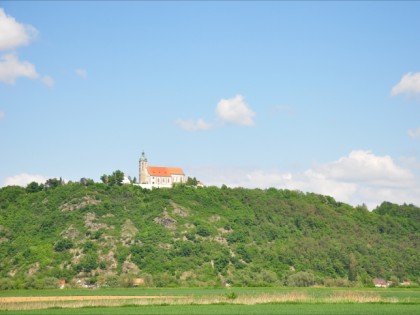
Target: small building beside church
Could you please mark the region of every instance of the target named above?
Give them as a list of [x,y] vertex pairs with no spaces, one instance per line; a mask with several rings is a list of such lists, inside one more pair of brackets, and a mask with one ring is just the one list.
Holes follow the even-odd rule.
[[184,171],[181,168],[175,167],[149,166],[147,159],[143,151],[139,161],[139,182],[140,186],[147,188],[158,187],[172,187],[173,184],[182,183],[186,183],[186,179]]

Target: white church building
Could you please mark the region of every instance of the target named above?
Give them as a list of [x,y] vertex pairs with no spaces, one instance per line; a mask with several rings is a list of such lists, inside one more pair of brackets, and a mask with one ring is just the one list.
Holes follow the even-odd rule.
[[173,184],[182,183],[186,183],[186,179],[184,171],[181,168],[173,167],[149,166],[147,159],[143,151],[139,161],[139,185],[144,188],[165,187],[172,187]]

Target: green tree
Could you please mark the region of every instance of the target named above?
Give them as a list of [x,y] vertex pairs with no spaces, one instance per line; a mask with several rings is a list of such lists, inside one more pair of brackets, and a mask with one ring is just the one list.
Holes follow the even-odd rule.
[[117,185],[120,186],[122,185],[124,178],[124,174],[122,171],[118,170],[117,170],[112,173],[113,174],[108,176],[108,184],[111,186]]
[[29,193],[33,193],[38,192],[42,190],[43,190],[44,186],[43,184],[40,184],[36,182],[30,182],[26,187],[26,191]]
[[60,176],[60,179],[55,178],[49,179],[46,181],[45,186],[47,188],[55,188],[64,184],[64,182]]
[[80,182],[80,184],[85,186],[89,186],[94,184],[94,180],[92,179],[86,178],[82,177],[84,178],[81,178],[79,182]]
[[191,186],[197,186],[198,181],[197,180],[194,176],[194,178],[188,177],[186,183],[186,185]]
[[355,255],[352,253],[350,253],[349,256],[349,262],[348,273],[348,277],[350,281],[356,281],[357,279],[357,263]]
[[109,176],[105,174],[103,174],[100,178],[103,183],[106,184],[108,183],[108,178]]

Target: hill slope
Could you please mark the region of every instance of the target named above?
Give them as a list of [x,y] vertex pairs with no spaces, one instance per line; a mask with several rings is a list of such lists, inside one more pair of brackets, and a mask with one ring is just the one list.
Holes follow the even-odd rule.
[[169,189],[145,190],[135,186],[109,186],[102,184],[83,185],[74,183],[35,192],[19,187],[7,187],[0,189],[0,288],[25,287],[46,287],[56,285],[56,279],[103,285],[129,285],[133,277],[143,277],[147,285],[165,286],[170,285],[219,285],[223,280],[238,285],[306,285],[316,283],[345,284],[348,279],[371,285],[371,278],[378,277],[417,280],[420,276],[419,241],[420,209],[411,205],[400,206],[385,202],[371,213],[363,207],[352,207],[327,196],[286,190],[235,189],[210,187],[198,188],[179,186]]

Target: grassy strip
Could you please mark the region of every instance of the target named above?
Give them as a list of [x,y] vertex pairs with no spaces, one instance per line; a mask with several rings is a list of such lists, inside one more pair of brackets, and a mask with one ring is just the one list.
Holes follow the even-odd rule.
[[28,297],[0,297],[0,310],[19,310],[23,311],[37,309],[60,308],[106,307],[123,307],[127,305],[137,306],[160,305],[164,304],[173,306],[198,305],[213,305],[223,303],[229,305],[259,305],[271,303],[286,304],[294,303],[299,304],[347,304],[351,303],[358,304],[384,303],[391,304],[416,304],[420,305],[420,301],[406,297],[402,298],[392,297],[382,297],[378,292],[364,291],[333,291],[329,296],[316,297],[305,291],[294,291],[271,293],[261,293],[252,295],[238,294],[233,291],[223,295],[185,296],[96,296]]
[[419,314],[420,309],[419,305],[411,304],[378,304],[374,303],[366,304],[290,304],[284,303],[282,304],[234,305],[229,304],[225,305],[181,305],[167,306],[163,305],[151,306],[138,306],[120,307],[98,308],[58,309],[31,310],[25,311],[0,311],[0,314],[17,315],[36,315],[40,314],[51,315],[75,315],[77,314],[84,315],[131,314],[150,314],[187,315],[191,314],[198,315],[220,315],[241,314],[245,315],[258,314],[263,314],[311,315],[412,315]]
[[315,298],[322,298],[330,296],[337,292],[345,291],[377,293],[382,297],[389,297],[408,298],[417,299],[420,303],[420,289],[386,289],[364,288],[304,288],[282,287],[236,287],[231,289],[221,288],[111,288],[93,289],[35,290],[6,290],[0,291],[0,297],[39,296],[132,296],[202,296],[223,295],[232,291],[240,295],[256,295],[265,293],[270,294],[276,293],[303,292]]

